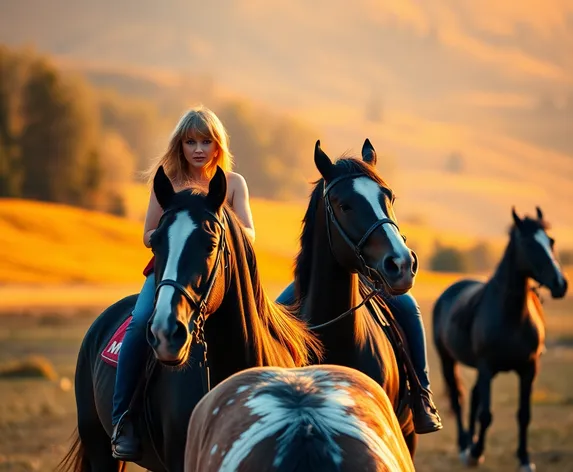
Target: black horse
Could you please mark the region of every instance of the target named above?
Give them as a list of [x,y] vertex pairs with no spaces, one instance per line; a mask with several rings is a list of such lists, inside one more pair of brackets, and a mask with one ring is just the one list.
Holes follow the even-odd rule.
[[[447,288],[437,301],[433,311],[434,342],[440,357],[444,379],[449,391],[451,406],[456,416],[458,432],[458,445],[461,457],[470,465],[476,465],[483,460],[486,432],[492,421],[491,404],[491,383],[496,373],[504,371],[516,371],[520,380],[520,397],[517,417],[519,425],[519,443],[517,454],[523,472],[535,469],[530,461],[527,446],[527,430],[530,420],[530,402],[533,384],[538,368],[539,358],[544,348],[545,326],[543,311],[537,293],[529,286],[532,280],[548,288],[553,298],[560,298],[566,295],[568,283],[554,255],[554,240],[546,234],[547,225],[538,206],[536,219],[527,217],[521,219],[512,208],[513,223],[507,247],[494,275],[486,282],[468,279],[459,281]],[[458,362],[477,369],[477,381],[472,391],[468,432],[464,428],[462,418],[462,390],[457,368]],[[480,424],[479,435],[474,439],[476,417]]]
[[304,219],[300,242],[300,249],[295,266],[295,303],[292,307],[318,333],[325,348],[324,362],[355,368],[378,382],[387,393],[394,407],[411,454],[414,454],[416,442],[404,367],[405,358],[401,358],[400,339],[387,323],[392,320],[391,314],[383,299],[373,285],[392,294],[406,293],[413,285],[417,267],[416,255],[407,247],[399,230],[393,208],[394,194],[375,169],[376,153],[368,139],[363,145],[361,158],[338,158],[334,164],[317,143],[315,149],[315,163],[322,177],[315,183]]
[[[219,168],[210,182],[208,193],[188,190],[176,193],[161,167],[154,178],[154,190],[164,213],[151,243],[155,255],[156,299],[147,337],[156,357],[149,356],[147,375],[143,380],[136,425],[142,441],[143,457],[137,464],[154,471],[182,471],[188,422],[193,409],[208,389],[235,373],[250,367],[263,366],[293,367],[304,366],[321,357],[321,345],[306,325],[267,297],[260,281],[254,251],[240,224],[225,202],[227,182],[224,172]],[[79,352],[75,382],[78,422],[76,439],[60,468],[77,472],[104,472],[125,470],[125,465],[111,456],[111,412],[115,375],[115,369],[103,361],[101,353],[117,329],[129,317],[137,296],[129,296],[106,309],[95,321],[86,334]]]

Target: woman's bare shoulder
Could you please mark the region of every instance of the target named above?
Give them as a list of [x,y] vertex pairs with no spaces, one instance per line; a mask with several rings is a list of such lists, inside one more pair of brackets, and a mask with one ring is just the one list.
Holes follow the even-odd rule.
[[226,172],[227,182],[227,200],[233,207],[236,202],[235,198],[237,195],[240,200],[248,199],[248,189],[246,181],[242,175],[238,173],[230,171]]
[[227,171],[226,174],[228,182],[231,185],[246,185],[246,181],[244,177],[240,174],[235,172],[229,171]]
[[237,190],[242,191],[247,190],[247,184],[245,178],[241,174],[234,172],[228,171],[226,173],[228,189],[231,194],[235,193]]

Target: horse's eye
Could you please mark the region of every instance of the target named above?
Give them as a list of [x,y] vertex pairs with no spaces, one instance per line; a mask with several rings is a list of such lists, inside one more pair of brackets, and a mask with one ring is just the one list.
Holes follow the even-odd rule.
[[208,253],[212,253],[216,248],[217,246],[217,242],[214,240],[210,240],[206,245],[206,249]]
[[339,207],[342,212],[346,212],[350,210],[351,208],[348,204],[342,203],[339,206]]

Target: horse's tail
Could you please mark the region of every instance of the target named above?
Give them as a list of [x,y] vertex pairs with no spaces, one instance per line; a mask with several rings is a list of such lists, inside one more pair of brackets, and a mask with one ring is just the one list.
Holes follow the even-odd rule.
[[97,343],[94,339],[97,330],[93,325],[85,336],[79,351],[76,365],[75,380],[75,390],[77,413],[77,426],[72,435],[72,445],[55,470],[55,472],[92,472],[98,470],[125,472],[127,467],[125,462],[116,460],[112,457],[110,439],[102,425],[98,415],[94,390],[94,381],[92,377],[92,352],[98,350]]
[[55,470],[57,472],[63,472],[67,471],[74,472],[90,472],[91,468],[86,454],[85,447],[80,438],[77,428],[73,432],[73,442],[68,452],[60,462]]
[[[69,450],[60,462],[54,471],[55,472],[91,472],[94,470],[88,457],[84,443],[82,441],[77,428],[76,428],[72,436],[73,442]],[[125,462],[115,461],[111,461],[113,468],[105,470],[116,470],[119,472],[127,472],[127,465]]]

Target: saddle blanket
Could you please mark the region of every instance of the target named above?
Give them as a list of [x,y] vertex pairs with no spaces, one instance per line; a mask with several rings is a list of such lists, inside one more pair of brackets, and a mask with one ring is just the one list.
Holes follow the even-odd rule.
[[118,362],[119,355],[122,343],[128,326],[132,318],[131,314],[119,327],[114,334],[104,349],[101,353],[102,359],[108,364],[113,366],[117,366]]

